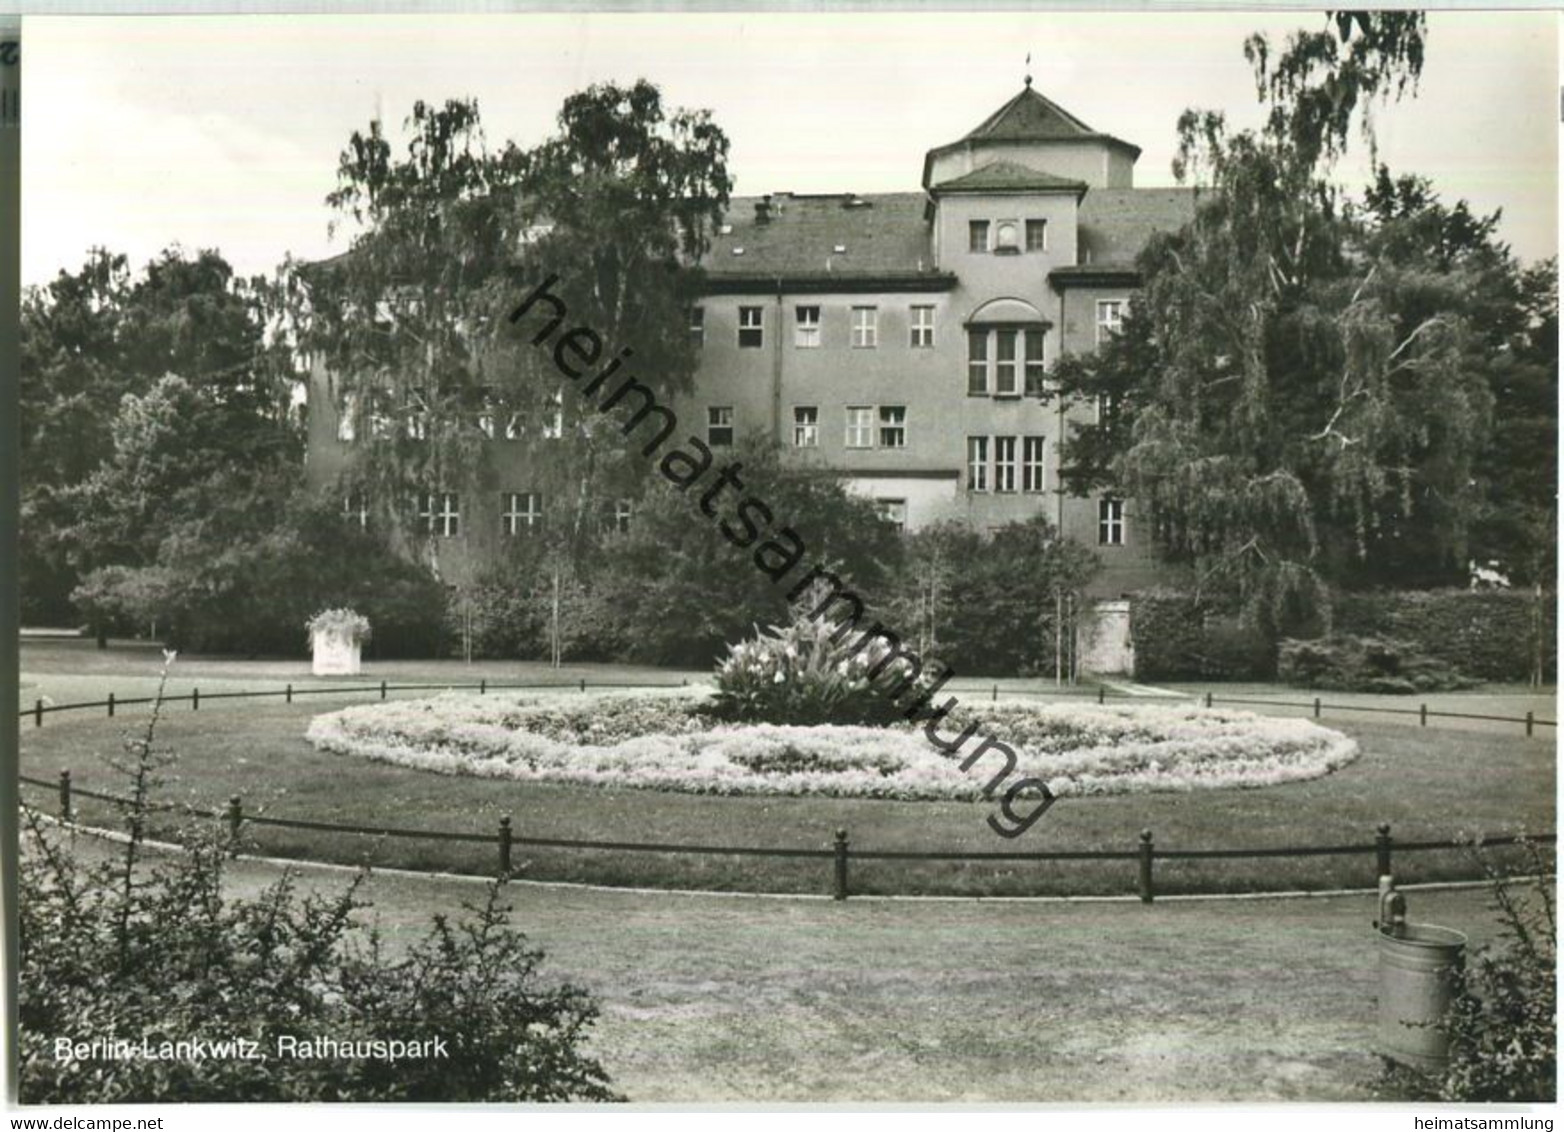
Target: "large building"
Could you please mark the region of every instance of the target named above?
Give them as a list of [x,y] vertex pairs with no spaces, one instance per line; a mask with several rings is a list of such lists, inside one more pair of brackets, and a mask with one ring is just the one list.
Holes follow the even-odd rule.
[[[794,459],[829,467],[909,529],[952,518],[987,529],[1042,512],[1066,535],[1099,550],[1104,563],[1095,596],[1113,596],[1153,581],[1157,568],[1129,501],[1068,496],[1059,488],[1059,445],[1073,421],[1090,419],[1096,408],[1047,397],[1050,367],[1064,354],[1091,350],[1117,327],[1138,282],[1132,261],[1152,231],[1179,228],[1194,212],[1189,190],[1134,188],[1135,145],[1093,129],[1033,89],[1027,86],[963,138],[927,151],[919,190],[892,194],[774,194],[733,200],[706,259],[708,292],[689,317],[702,357],[692,390],[678,406],[678,418],[716,448],[756,431],[771,436]],[[430,494],[421,505],[430,530],[452,541],[441,555],[452,581],[507,537],[526,533],[543,515],[545,499],[528,479],[525,446],[506,441],[503,423],[491,420],[485,432],[496,449],[492,491]],[[345,466],[351,436],[331,395],[311,397],[332,411],[311,414],[312,475],[324,483]]]

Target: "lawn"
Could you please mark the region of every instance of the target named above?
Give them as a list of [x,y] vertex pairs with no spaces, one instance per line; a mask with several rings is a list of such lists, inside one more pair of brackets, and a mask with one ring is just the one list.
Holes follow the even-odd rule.
[[[621,1089],[638,1102],[1168,1102],[1370,1100],[1379,1062],[1372,1054],[1376,985],[1372,898],[1354,897],[1139,905],[797,900],[582,890],[522,885],[510,890],[516,921],[547,953],[543,976],[576,981],[598,996],[603,1012],[588,1044]],[[377,874],[366,885],[373,918],[393,951],[424,931],[433,913],[454,912],[481,887],[449,880]],[[1484,893],[1407,893],[1412,918],[1458,928],[1479,945],[1496,934]],[[241,862],[230,868],[230,890],[250,895],[277,876],[265,863]],[[335,891],[346,877],[308,869],[302,887]]]
[[[343,701],[323,696],[313,702],[221,701],[171,706],[160,738],[179,754],[161,796],[214,809],[240,794],[246,813],[307,820],[492,834],[502,815],[511,815],[517,836],[824,850],[836,828],[845,828],[858,851],[974,852],[1064,850],[1132,851],[1141,829],[1151,829],[1161,850],[1369,844],[1377,822],[1389,821],[1400,840],[1555,830],[1553,735],[1476,734],[1395,722],[1325,721],[1358,739],[1364,754],[1346,769],[1318,780],[1260,789],[1061,800],[1023,840],[1004,843],[985,826],[986,806],[963,802],[904,802],[822,798],[719,797],[447,777],[323,754],[301,738],[310,717]],[[533,878],[610,884],[821,893],[830,885],[829,860],[637,853],[518,846],[515,857]],[[1124,893],[1135,889],[1135,862],[948,862],[855,860],[850,883],[857,892],[1026,894]],[[1375,876],[1372,854],[1278,859],[1157,863],[1157,888],[1164,893],[1370,886]],[[255,848],[278,855],[481,873],[495,868],[494,845],[390,839],[251,826]],[[109,719],[72,713],[22,730],[23,773],[50,780],[67,767],[79,788],[120,790],[116,774],[103,764],[138,717]],[[1395,871],[1405,881],[1467,877],[1472,869],[1463,852],[1402,854]],[[113,810],[85,799],[78,809],[85,821],[112,821]]]

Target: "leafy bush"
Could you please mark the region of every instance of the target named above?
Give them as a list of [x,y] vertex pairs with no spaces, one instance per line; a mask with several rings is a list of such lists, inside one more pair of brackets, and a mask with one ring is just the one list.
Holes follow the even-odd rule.
[[1142,680],[1229,680],[1268,679],[1277,671],[1274,643],[1260,628],[1244,624],[1235,616],[1214,612],[1190,595],[1170,590],[1147,590],[1131,596],[1131,630],[1135,656],[1135,678]]
[[[437,915],[427,936],[393,959],[357,923],[362,877],[335,895],[301,895],[292,870],[252,900],[225,895],[225,864],[233,849],[213,831],[186,831],[187,850],[152,868],[142,860],[142,833],[158,771],[170,758],[153,747],[157,706],[143,735],[127,742],[134,790],[122,852],[94,864],[29,810],[20,878],[19,1089],[24,1104],[54,1104],[219,1101],[541,1101],[617,1099],[601,1066],[579,1050],[597,1011],[588,993],[572,985],[542,985],[538,971],[543,956],[510,924],[502,877],[459,923]],[[218,1043],[211,1055],[155,1059],[87,1049],[82,1059],[58,1056],[60,1041],[116,1040],[157,1050],[164,1041]],[[322,1038],[348,1042],[425,1043],[403,1057],[291,1057],[281,1040]],[[265,1061],[244,1060],[245,1050],[235,1042],[251,1043]]]
[[1313,640],[1284,640],[1280,646],[1278,674],[1285,682],[1301,687],[1386,694],[1443,691],[1471,687],[1475,682],[1444,662],[1418,653],[1404,642],[1346,635],[1339,635]]
[[372,630],[369,620],[350,608],[331,608],[319,611],[306,621],[307,639],[312,643],[316,634],[341,636],[354,643],[362,643],[370,639]]
[[1441,1026],[1449,1038],[1450,1060],[1443,1074],[1435,1076],[1387,1063],[1382,1090],[1408,1099],[1449,1102],[1553,1102],[1556,1098],[1556,916],[1549,890],[1553,865],[1533,843],[1527,843],[1527,872],[1547,878],[1534,887],[1523,887],[1479,848],[1475,854],[1491,885],[1490,892],[1501,927],[1499,941],[1480,949],[1457,976],[1454,998]]
[[[907,707],[916,700],[917,691],[907,691],[898,698],[894,694],[900,685],[908,683],[907,664],[897,661],[886,665],[874,679],[869,674],[891,654],[888,644],[877,636],[858,649],[860,634],[828,617],[810,617],[811,599],[807,598],[795,610],[791,622],[733,646],[716,671],[715,711],[720,717],[740,722],[809,726],[825,724],[888,725],[904,719]],[[917,681],[926,688],[929,680]]]
[[1437,590],[1433,591],[1379,591],[1341,595],[1336,601],[1335,623],[1359,634],[1407,642],[1417,652],[1440,660],[1477,679],[1491,681],[1524,681],[1537,676],[1547,681],[1556,671],[1556,594],[1520,591]]

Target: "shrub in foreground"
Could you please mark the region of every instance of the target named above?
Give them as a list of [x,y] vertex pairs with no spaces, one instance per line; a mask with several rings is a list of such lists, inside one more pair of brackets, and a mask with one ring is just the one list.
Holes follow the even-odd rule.
[[[394,959],[358,923],[362,877],[332,896],[302,893],[291,870],[253,899],[236,899],[225,894],[225,866],[232,849],[211,834],[185,833],[186,851],[150,868],[142,859],[142,831],[157,768],[165,759],[152,749],[156,711],[144,735],[129,742],[134,792],[123,849],[96,861],[29,811],[20,878],[19,1087],[23,1103],[133,1103],[203,1101],[548,1101],[617,1099],[601,1066],[579,1049],[597,1012],[590,995],[576,986],[544,984],[537,973],[542,956],[510,922],[501,879],[459,921],[436,915],[428,935]],[[174,1057],[124,1056],[125,1047],[82,1051],[85,1057],[60,1057],[62,1038],[71,1043],[120,1041],[135,1051],[160,1051],[163,1043],[210,1043]],[[320,1057],[289,1056],[323,1037],[337,1043],[386,1043],[379,1052],[408,1054],[393,1061],[368,1046]]]

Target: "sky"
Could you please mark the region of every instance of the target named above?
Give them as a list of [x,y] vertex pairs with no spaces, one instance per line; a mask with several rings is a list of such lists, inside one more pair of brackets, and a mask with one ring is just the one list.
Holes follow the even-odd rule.
[[[137,267],[169,245],[219,249],[242,274],[270,273],[286,254],[313,260],[346,247],[323,197],[334,187],[337,158],[352,133],[380,115],[396,140],[413,101],[475,96],[490,142],[530,146],[550,135],[562,99],[594,81],[651,79],[671,105],[709,108],[730,137],[736,193],[916,190],[926,149],[959,138],[1017,92],[1029,72],[1037,89],[1092,126],[1142,146],[1136,185],[1170,186],[1176,119],[1185,107],[1224,109],[1235,126],[1259,120],[1252,73],[1241,52],[1245,35],[1263,29],[1278,43],[1291,29],[1324,27],[1322,13],[1139,13],[777,13],[430,16],[28,17],[24,25],[23,283],[39,284],[80,265],[94,244],[125,253]],[[1418,96],[1377,111],[1381,157],[1395,171],[1428,175],[1446,199],[1466,198],[1481,212],[1504,209],[1500,233],[1528,261],[1556,253],[1559,93],[1557,16],[1549,12],[1443,12],[1431,14],[1426,64]],[[1365,148],[1358,143],[1338,179],[1356,189],[1369,177]]]

